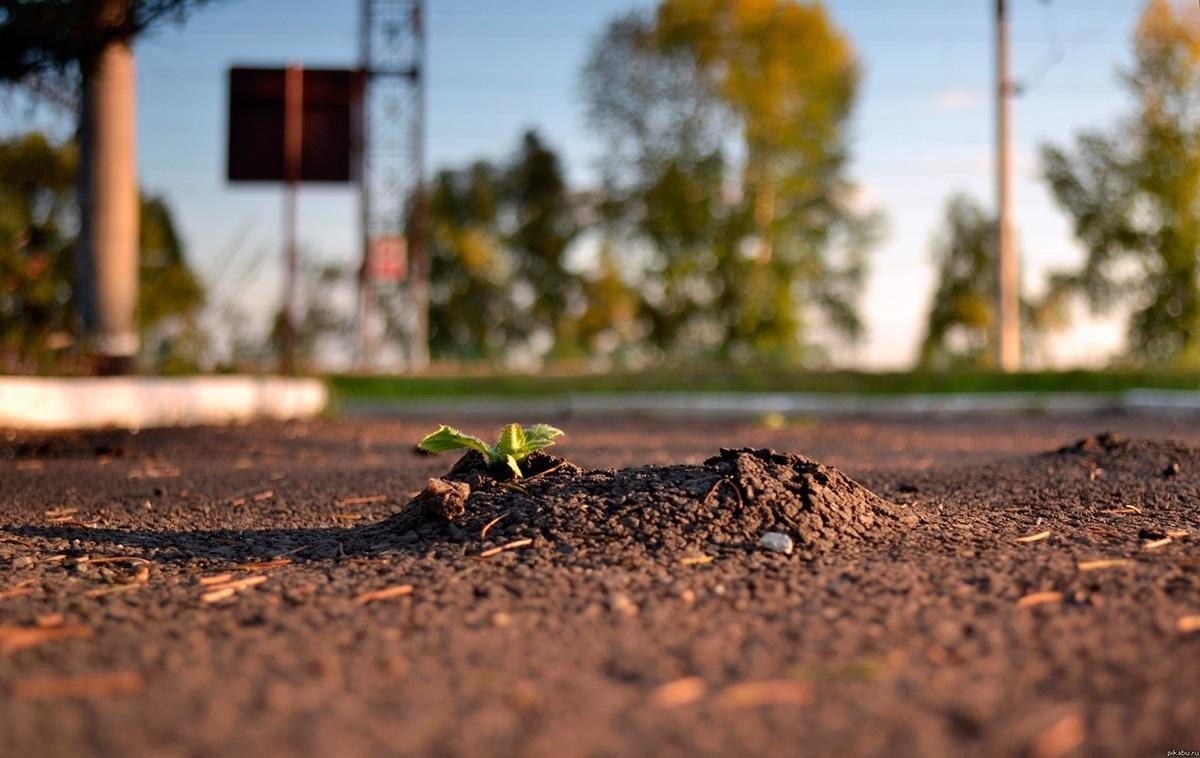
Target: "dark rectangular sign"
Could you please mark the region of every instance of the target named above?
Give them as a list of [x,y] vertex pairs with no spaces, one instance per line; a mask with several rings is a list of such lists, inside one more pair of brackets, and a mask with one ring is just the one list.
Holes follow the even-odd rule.
[[[302,116],[299,180],[305,182],[347,182],[356,177],[354,158],[361,146],[361,114],[364,78],[359,70],[303,69],[300,96]],[[283,181],[285,177],[284,152],[285,92],[286,68],[233,67],[230,71],[227,176],[230,181]]]

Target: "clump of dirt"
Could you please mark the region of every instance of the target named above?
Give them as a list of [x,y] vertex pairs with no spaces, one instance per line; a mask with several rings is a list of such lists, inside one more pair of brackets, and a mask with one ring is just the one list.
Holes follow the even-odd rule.
[[1151,477],[1176,477],[1186,472],[1185,462],[1195,458],[1195,450],[1182,442],[1171,440],[1154,440],[1138,438],[1125,438],[1110,431],[1086,437],[1045,455],[1050,458],[1066,462],[1074,462],[1098,472],[1114,472]]
[[[527,477],[508,480],[475,452],[462,457],[442,480],[435,480],[400,513],[379,525],[394,532],[411,530],[407,540],[435,541],[439,538],[497,546],[516,539],[530,538],[551,543],[562,553],[621,546],[654,554],[682,554],[727,549],[757,549],[762,534],[770,530],[790,536],[800,557],[810,558],[833,547],[869,539],[877,528],[900,517],[902,508],[884,500],[836,469],[803,456],[766,450],[725,449],[700,465],[649,466],[584,472],[572,463],[545,453],[532,454],[525,464]],[[441,495],[457,501],[463,486],[471,487],[465,502],[431,507]]]

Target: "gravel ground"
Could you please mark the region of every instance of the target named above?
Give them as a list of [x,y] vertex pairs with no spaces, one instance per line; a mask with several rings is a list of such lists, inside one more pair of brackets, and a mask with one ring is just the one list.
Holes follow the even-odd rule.
[[[544,755],[549,756],[791,754],[1165,755],[1168,750],[1200,750],[1200,424],[1192,417],[1112,415],[791,420],[780,428],[733,422],[548,419],[569,433],[554,451],[591,473],[563,470],[515,489],[476,481],[464,518],[400,529],[390,520],[432,477],[446,475],[455,458],[415,456],[412,445],[435,420],[366,418],[229,428],[52,435],[8,433],[0,454],[0,756]],[[705,463],[723,448],[769,448],[813,457],[882,497],[874,520],[859,521],[856,504],[831,514],[791,556],[762,550],[752,536],[789,518],[785,493],[802,464],[780,458],[746,479],[741,458]],[[821,473],[835,496],[858,485]],[[471,419],[468,430],[483,432],[496,425]]]

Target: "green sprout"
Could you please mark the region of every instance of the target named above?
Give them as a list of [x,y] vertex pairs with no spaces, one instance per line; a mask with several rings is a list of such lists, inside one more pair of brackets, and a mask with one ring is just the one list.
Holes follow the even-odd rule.
[[531,453],[555,444],[553,439],[565,433],[561,430],[546,424],[536,424],[526,428],[515,422],[503,427],[496,445],[489,445],[479,438],[462,432],[446,425],[441,425],[438,430],[424,437],[418,444],[419,449],[432,453],[446,452],[465,448],[475,450],[483,454],[489,464],[505,463],[518,478],[523,476],[518,464]]

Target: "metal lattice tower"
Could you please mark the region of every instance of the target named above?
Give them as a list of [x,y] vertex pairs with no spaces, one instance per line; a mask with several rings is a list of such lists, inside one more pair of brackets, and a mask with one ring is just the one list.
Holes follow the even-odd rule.
[[[376,365],[380,337],[398,332],[403,341],[399,351],[385,351],[384,361],[396,360],[409,370],[421,370],[428,364],[428,267],[424,187],[424,99],[425,79],[424,0],[361,0],[360,61],[365,74],[361,189],[362,199],[363,258],[359,281],[358,353],[360,366],[368,370]],[[377,280],[369,252],[379,240],[403,240],[407,256],[406,275],[399,286]]]

